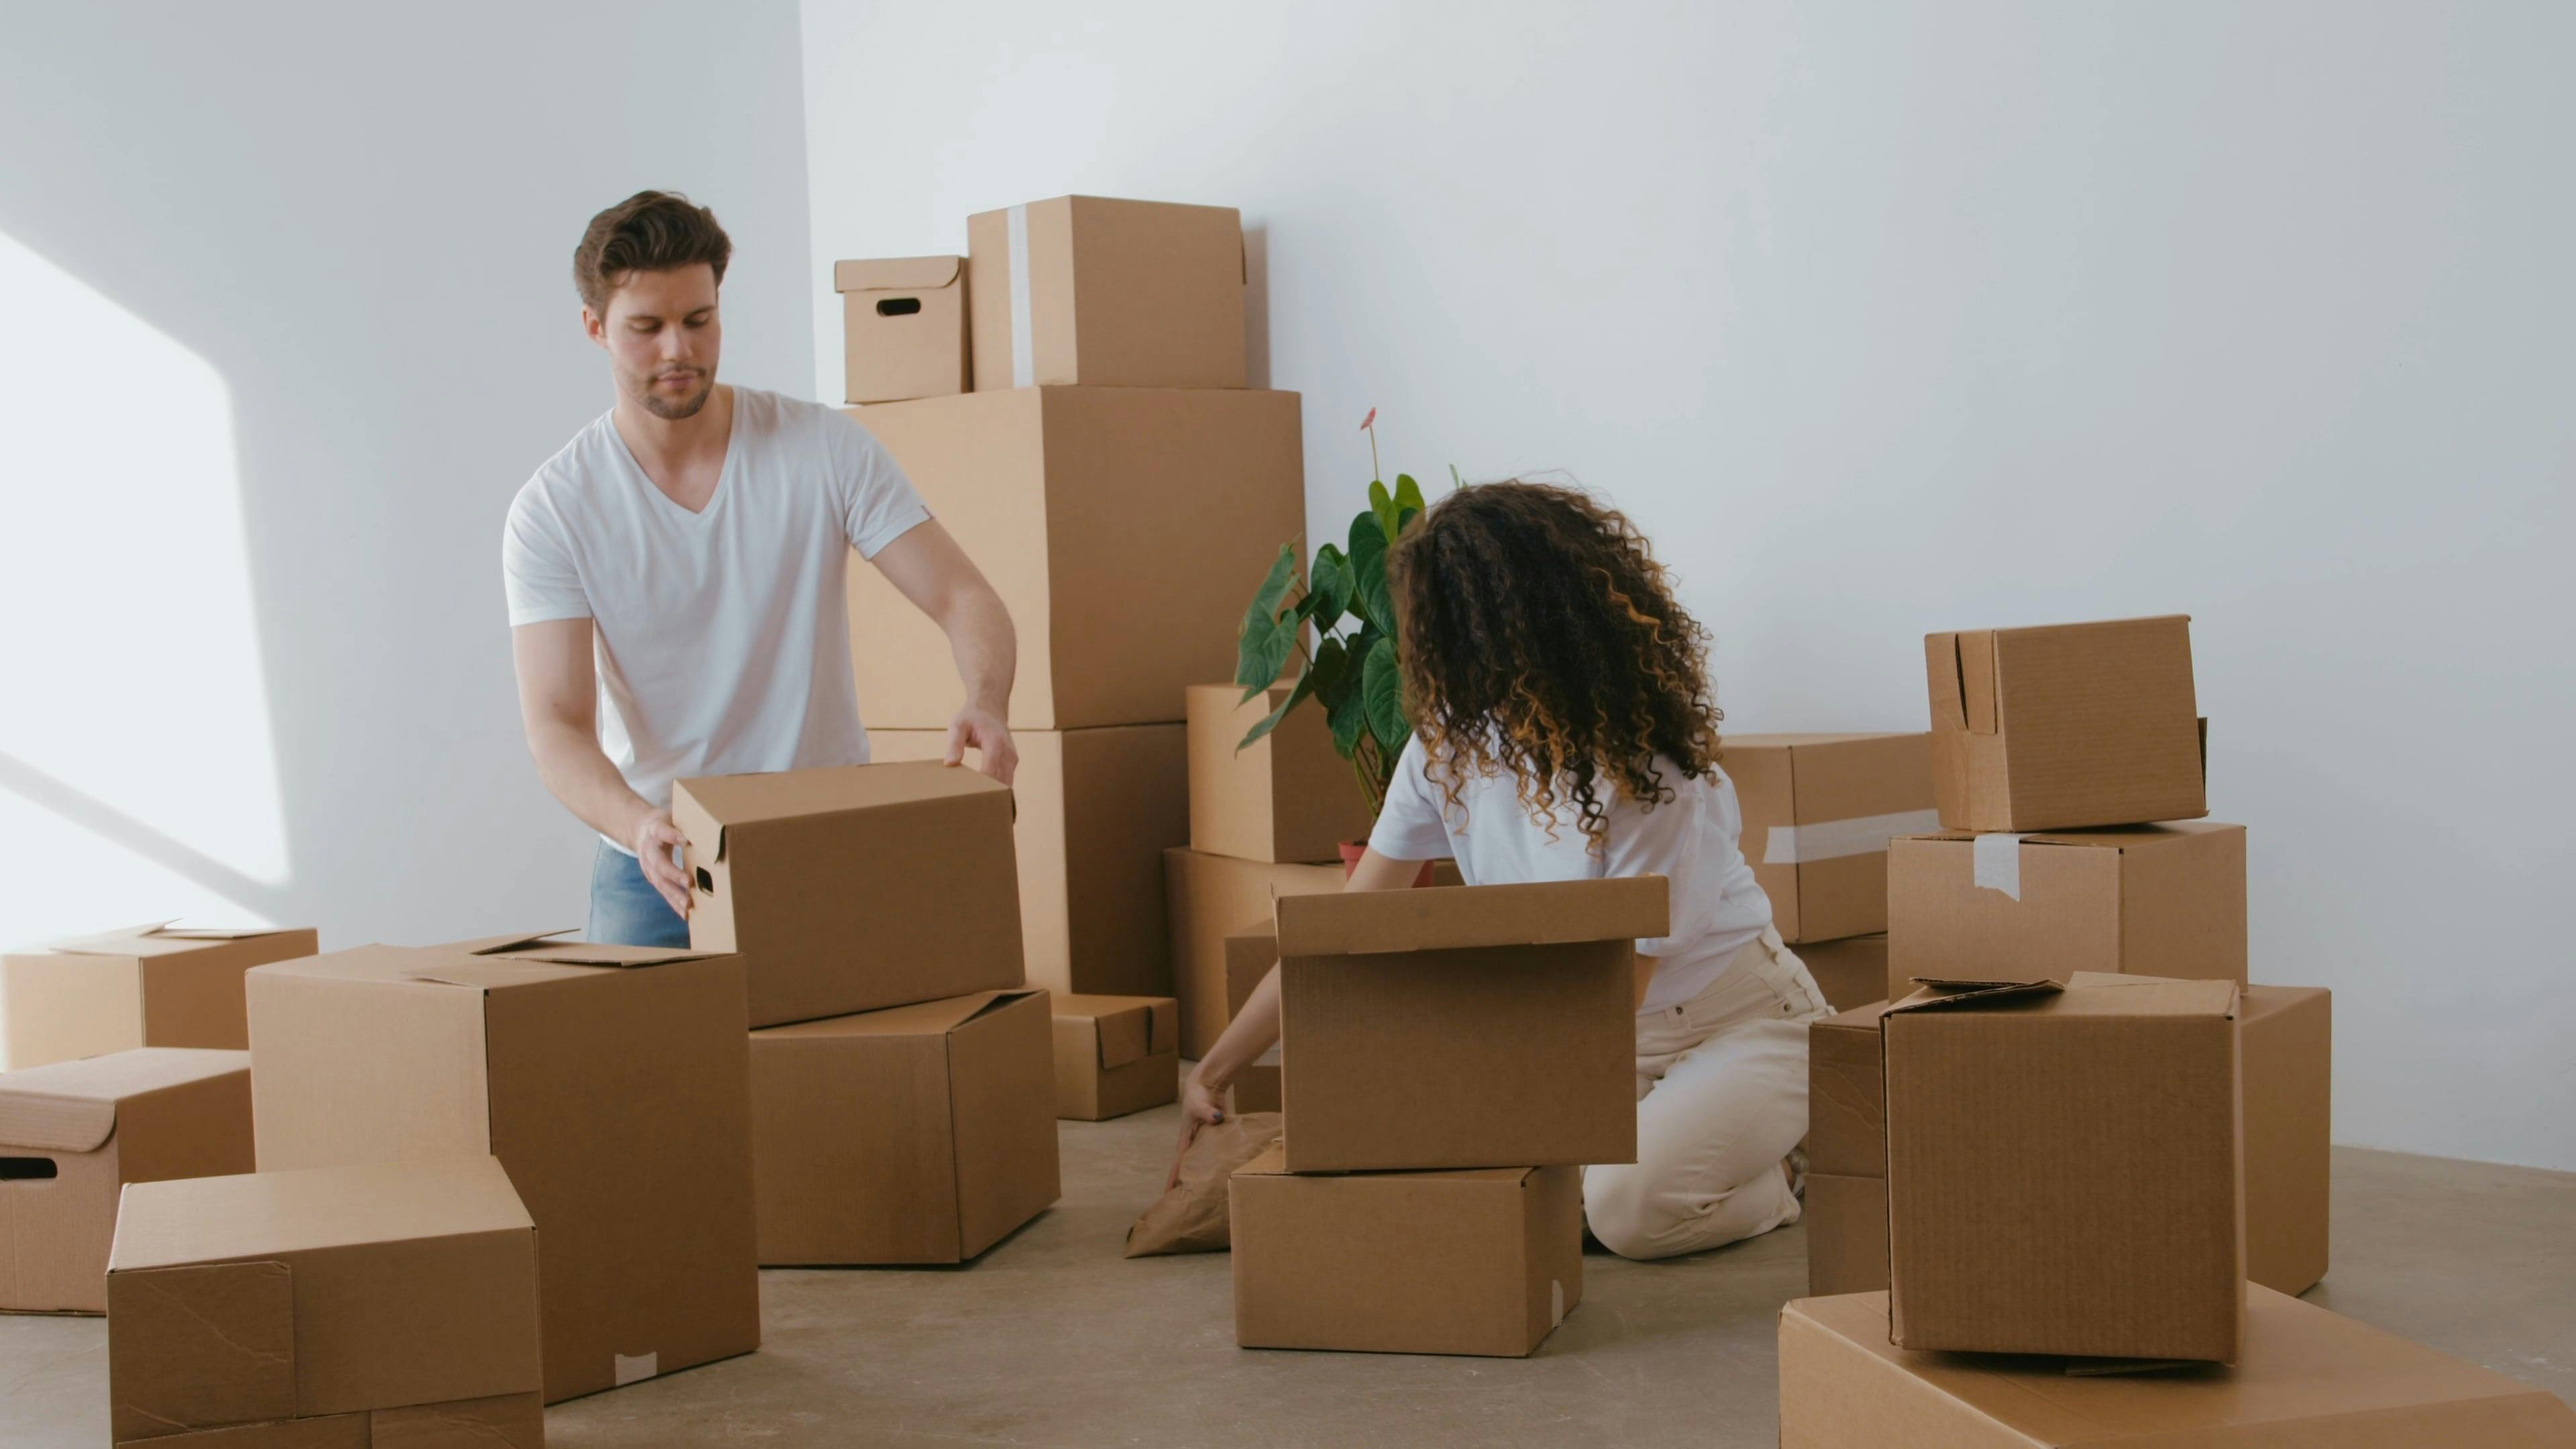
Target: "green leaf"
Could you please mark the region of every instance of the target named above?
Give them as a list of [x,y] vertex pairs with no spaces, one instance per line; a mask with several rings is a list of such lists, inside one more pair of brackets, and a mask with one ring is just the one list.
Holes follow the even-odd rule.
[[1367,730],[1366,711],[1359,689],[1346,689],[1336,698],[1328,702],[1328,719],[1337,753],[1347,760],[1351,757],[1362,734]]
[[1384,597],[1384,563],[1388,540],[1370,514],[1360,514],[1353,519],[1350,536],[1346,607],[1383,633],[1388,632],[1388,617],[1370,611],[1374,601]]
[[1313,695],[1327,706],[1340,694],[1349,692],[1351,681],[1346,677],[1352,656],[1339,639],[1326,638],[1319,647],[1308,673],[1313,682]]
[[1276,679],[1296,638],[1293,627],[1283,632],[1279,615],[1281,602],[1294,582],[1297,558],[1294,544],[1284,545],[1246,611],[1239,633],[1236,683],[1254,688],[1265,687]]
[[1369,486],[1370,507],[1373,514],[1382,514],[1394,500],[1382,481],[1372,480]]
[[1311,696],[1316,686],[1317,671],[1311,667],[1305,671],[1280,705],[1254,726],[1236,746],[1238,752],[1268,735],[1287,713]]
[[1391,543],[1395,536],[1397,506],[1393,497],[1381,482],[1373,481],[1370,486],[1370,516],[1375,519],[1383,541]]
[[1398,533],[1399,539],[1403,532],[1422,512],[1421,508],[1407,507],[1400,511],[1398,521]]
[[1408,508],[1418,512],[1427,506],[1419,484],[1409,475],[1399,474],[1394,500],[1400,510]]
[[1466,486],[1456,464],[1452,463],[1448,465],[1452,477],[1453,489],[1462,489]]
[[1342,551],[1329,543],[1319,548],[1310,572],[1309,617],[1319,631],[1331,630],[1348,609],[1352,593],[1347,568]]
[[1366,656],[1361,689],[1369,732],[1376,737],[1382,751],[1390,756],[1400,750],[1411,732],[1403,700],[1401,675],[1393,640],[1381,638]]

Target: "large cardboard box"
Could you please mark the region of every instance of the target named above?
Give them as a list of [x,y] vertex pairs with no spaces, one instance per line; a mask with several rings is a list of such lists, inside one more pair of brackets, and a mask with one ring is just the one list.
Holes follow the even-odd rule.
[[1809,1271],[1809,1292],[1818,1295],[1886,1288],[1888,1279],[1883,1072],[1879,1024],[1887,1002],[1877,1001],[1810,1023],[1808,1168],[1802,1210]]
[[2129,981],[2064,988],[2050,981],[1935,986],[1888,1007],[1882,1015],[1893,1341],[1908,1348],[2234,1362],[2243,1334],[2245,1256],[2235,986],[2231,981]]
[[173,1048],[140,1048],[0,1074],[0,1312],[105,1312],[105,1273],[121,1188],[128,1183],[252,1172],[254,1166],[248,1052]]
[[1729,736],[1722,741],[1722,767],[1735,786],[1742,813],[1741,849],[1772,905],[1775,926],[1788,943],[1823,941],[1884,931],[1887,925],[1886,854],[1891,838],[1938,829],[1940,821],[1933,804],[1929,735],[1909,734],[1757,734]]
[[749,1351],[760,1342],[752,1213],[743,963],[737,956],[524,938],[433,948],[368,947],[261,967],[248,977],[257,1157],[261,1172],[491,1153],[499,1158],[542,1235],[545,1392],[548,1403]]
[[[1014,731],[1020,758],[1013,786],[1015,848],[1026,982],[1060,994],[1167,995],[1172,990],[1161,854],[1187,837],[1185,727],[1167,724],[1061,731]],[[875,757],[885,761],[944,759],[946,731],[871,730]]]
[[1886,1290],[1889,1279],[1885,1181],[1881,1178],[1810,1172],[1805,1180],[1801,1221],[1805,1231],[1810,1295]]
[[2040,831],[2198,818],[2206,814],[2202,739],[2194,690],[2187,615],[2081,624],[1932,634],[1925,638],[1935,791],[1941,824],[1952,829],[1979,832]]
[[2429,1446],[2576,1444],[2576,1413],[2555,1396],[2260,1286],[2249,1290],[2243,1353],[2235,1367],[2146,1374],[2071,1375],[2062,1360],[1908,1352],[1891,1344],[1885,1294],[1805,1298],[1785,1305],[1778,1322],[1781,1449],[1848,1449],[1852,1446],[1940,1446],[1945,1449],[2179,1449],[2425,1449]]
[[200,929],[158,924],[69,939],[0,957],[0,1070],[13,1070],[147,1046],[241,1050],[247,1046],[241,975],[255,965],[314,954],[318,941],[313,929]]
[[987,993],[751,1032],[752,1156],[757,1187],[759,1260],[764,1265],[954,1263],[974,1258],[1054,1202],[1060,1193],[1049,998],[1042,990]]
[[685,838],[681,861],[692,879],[691,943],[696,951],[738,953],[748,977],[749,1025],[759,1027],[1018,986],[1024,979],[1011,790],[977,772],[923,761],[680,780],[673,787],[672,816]]
[[843,296],[845,319],[845,398],[851,404],[863,404],[959,394],[969,387],[965,259],[954,255],[894,259],[844,260],[835,264],[835,289]]
[[1915,978],[1993,979],[2066,976],[2075,971],[2117,972],[2160,977],[2245,981],[2248,972],[2245,827],[2211,822],[2013,836],[1949,832],[1897,840],[1889,851],[1889,997],[1911,995]]
[[1272,921],[1273,897],[1297,894],[1339,893],[1344,888],[1345,872],[1340,866],[1263,863],[1175,848],[1163,852],[1173,993],[1181,1005],[1181,1055],[1200,1059],[1232,1019],[1228,988],[1228,936],[1266,929]]
[[537,1232],[502,1166],[488,1155],[135,1184],[126,1190],[106,1279],[111,1429],[117,1443],[181,1446],[474,1444],[534,1449],[543,1444]]
[[1072,195],[976,214],[967,220],[975,386],[979,391],[1065,385],[1241,390],[1247,383],[1244,289],[1246,272],[1239,212],[1233,209]]
[[1229,1193],[1237,1342],[1244,1347],[1523,1357],[1533,1352],[1582,1296],[1582,1205],[1579,1170],[1572,1166],[1293,1176],[1276,1145],[1230,1178]]
[[1053,997],[1053,1053],[1058,1118],[1097,1122],[1176,1101],[1178,1093],[1178,1004],[1170,997],[1068,995]]
[[1200,852],[1268,862],[1336,862],[1342,842],[1364,840],[1373,822],[1350,765],[1337,754],[1323,709],[1306,705],[1290,711],[1267,736],[1239,749],[1243,737],[1286,698],[1289,688],[1277,685],[1244,703],[1239,685],[1193,685],[1187,692],[1189,847]]
[[1886,998],[1889,990],[1889,938],[1884,933],[1819,942],[1802,943],[1793,950],[1809,971],[1827,1004],[1837,1011],[1848,1011]]
[[1289,1171],[1623,1163],[1636,1157],[1634,941],[1668,930],[1668,888],[1663,876],[1284,897],[1278,900],[1283,1063],[1297,1066],[1284,1102],[1295,1125],[1283,1144]]
[[[1227,1020],[1240,1013],[1262,980],[1279,961],[1275,930],[1266,925],[1259,929],[1225,937]],[[1275,1042],[1260,1058],[1239,1070],[1228,1086],[1224,1110],[1234,1114],[1282,1111],[1283,1099],[1280,1049]]]
[[[1305,532],[1300,398],[1291,392],[1045,387],[880,405],[854,414],[895,456],[933,513],[999,592],[1017,629],[1018,671],[1007,717],[1015,730],[1180,722],[1188,685],[1233,674],[1243,611],[1281,548]],[[859,711],[874,726],[945,729],[963,699],[946,636],[872,567],[853,563],[847,587]]]

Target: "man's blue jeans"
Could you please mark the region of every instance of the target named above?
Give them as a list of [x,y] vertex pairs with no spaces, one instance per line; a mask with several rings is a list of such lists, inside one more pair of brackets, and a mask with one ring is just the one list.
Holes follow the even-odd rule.
[[688,924],[648,882],[637,859],[603,842],[597,842],[591,886],[587,938],[595,942],[643,946],[685,948],[690,945]]

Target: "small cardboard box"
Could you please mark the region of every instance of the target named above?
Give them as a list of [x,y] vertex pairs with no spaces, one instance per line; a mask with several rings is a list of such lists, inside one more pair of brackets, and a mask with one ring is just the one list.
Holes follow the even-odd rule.
[[1275,896],[1342,892],[1347,875],[1341,866],[1262,863],[1174,848],[1163,852],[1173,990],[1181,1011],[1181,1055],[1194,1059],[1202,1057],[1231,1020],[1228,937],[1249,932],[1268,932]]
[[1278,685],[1242,704],[1239,685],[1194,685],[1187,691],[1189,846],[1199,852],[1267,862],[1338,862],[1341,843],[1365,839],[1373,822],[1350,765],[1337,754],[1323,709],[1306,704],[1290,711],[1266,737],[1238,750],[1242,738],[1288,696],[1288,687]]
[[[1226,936],[1225,941],[1228,1022],[1242,1011],[1261,981],[1279,961],[1275,931],[1266,925],[1259,930]],[[1239,1070],[1227,1089],[1225,1109],[1234,1114],[1282,1111],[1283,1097],[1280,1050],[1275,1043],[1255,1062]]]
[[252,1172],[254,1167],[248,1052],[173,1048],[139,1048],[0,1074],[0,1311],[101,1313],[106,1309],[104,1277],[121,1188],[129,1183]]
[[752,1150],[758,1209],[759,1261],[764,1265],[956,1263],[975,1257],[1052,1204],[1060,1194],[1049,998],[1042,990],[991,992],[751,1032]]
[[1889,988],[1889,938],[1885,933],[1800,944],[1793,950],[1809,971],[1829,1006],[1838,1011],[1848,1011],[1886,998]]
[[750,1026],[759,1027],[1018,986],[1024,979],[1010,789],[973,770],[912,762],[680,780],[673,787],[672,816],[686,840],[681,860],[692,881],[691,942],[696,951],[738,953],[747,972]]
[[2418,1449],[2438,1445],[2560,1445],[2576,1442],[2576,1411],[2548,1393],[2268,1289],[2249,1289],[2243,1352],[2236,1366],[2147,1374],[2070,1374],[2061,1360],[1979,1358],[1906,1351],[1890,1344],[1886,1295],[1869,1293],[1795,1300],[1782,1309],[1778,1327],[1781,1449],[1832,1449],[1860,1445],[1938,1445],[1945,1449],[2028,1449],[2079,1445],[2097,1449]]
[[2124,980],[2120,984],[2063,988],[2050,981],[1941,984],[1889,1006],[1882,1015],[1893,1338],[1904,1348],[2234,1362],[2242,1339],[2244,1306],[2244,1207],[2234,982]]
[[1058,1118],[1097,1122],[1176,1101],[1178,1093],[1178,1004],[1170,997],[1066,995],[1053,998],[1053,1047]]
[[1229,1179],[1229,1204],[1237,1343],[1242,1347],[1526,1357],[1580,1301],[1582,1293],[1582,1204],[1579,1170],[1572,1166],[1293,1176],[1276,1145]]
[[1636,1154],[1634,941],[1668,930],[1668,887],[1662,876],[1281,897],[1277,903],[1282,1013],[1281,1061],[1298,1063],[1297,1092],[1285,1101],[1295,1127],[1283,1143],[1289,1172],[1630,1162]]
[[969,389],[965,260],[954,255],[911,258],[839,261],[835,267],[835,288],[843,297],[845,317],[845,398],[851,404],[861,404],[953,395]]
[[978,391],[1069,385],[1242,390],[1248,382],[1244,302],[1246,266],[1239,213],[1236,209],[1070,195],[973,215],[967,220],[975,386]]
[[[1050,387],[879,405],[854,414],[895,457],[933,513],[999,592],[1017,629],[1018,669],[1007,720],[1016,731],[1180,722],[1188,685],[1233,674],[1243,611],[1282,547],[1305,532],[1300,397],[1290,392]],[[852,564],[847,590],[858,706],[873,726],[945,729],[964,697],[945,635],[872,566]]]
[[2082,624],[1931,634],[1925,640],[1935,792],[1943,826],[1977,832],[2060,830],[2197,818],[2206,814],[2203,750],[2193,679],[2187,615]]
[[1741,849],[1772,905],[1775,926],[1785,941],[1802,944],[1881,932],[1887,928],[1886,854],[1891,838],[1938,829],[1940,821],[1933,804],[1929,735],[1912,734],[1759,734],[1728,736],[1722,743],[1722,767],[1735,786],[1742,813]]
[[517,937],[430,948],[367,947],[257,968],[248,977],[255,1135],[260,1172],[459,1155],[498,1155],[542,1235],[545,1396],[550,1403],[755,1349],[760,1341],[752,1213],[742,959],[733,956]]
[[1911,995],[1915,978],[1965,979],[2054,978],[2085,971],[2244,982],[2247,974],[2246,833],[2243,826],[2206,822],[2013,836],[1949,832],[1897,840],[1889,852],[1889,998]]
[[[1067,731],[1014,731],[1020,758],[1013,786],[1014,836],[1026,982],[1060,994],[1165,995],[1172,990],[1161,854],[1187,836],[1185,727],[1166,723]],[[871,730],[875,758],[890,761],[944,759],[946,731]]]
[[1820,1295],[1885,1290],[1889,1279],[1885,1183],[1883,1179],[1811,1172],[1805,1180],[1801,1221],[1805,1230],[1810,1295]]
[[[125,1191],[106,1278],[111,1427],[116,1442],[164,1446],[485,1443],[533,1448],[543,1444],[537,1234],[502,1165],[485,1155],[136,1184]],[[454,1439],[406,1436],[444,1425]]]
[[313,929],[202,929],[163,923],[64,940],[0,957],[0,1071],[20,1069],[147,1046],[241,1050],[247,1046],[241,976],[252,966],[315,953],[318,937]]

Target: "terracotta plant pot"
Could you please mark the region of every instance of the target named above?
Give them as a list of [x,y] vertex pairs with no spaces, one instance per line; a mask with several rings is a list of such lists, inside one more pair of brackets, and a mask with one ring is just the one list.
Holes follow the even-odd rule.
[[[1344,865],[1346,880],[1355,870],[1367,848],[1366,841],[1346,841],[1340,843],[1338,848]],[[1433,884],[1437,861],[1425,861],[1417,878],[1413,884],[1414,888],[1426,888]]]

